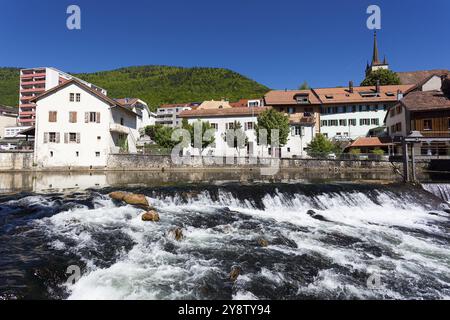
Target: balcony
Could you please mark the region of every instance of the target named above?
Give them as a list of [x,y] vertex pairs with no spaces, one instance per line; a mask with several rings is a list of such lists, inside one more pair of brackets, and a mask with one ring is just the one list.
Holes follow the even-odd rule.
[[44,80],[39,80],[33,81],[34,80],[30,81],[21,81],[21,86],[28,86],[41,85],[45,85],[46,81]]
[[290,123],[295,124],[315,124],[316,122],[316,117],[309,113],[295,113],[293,114],[289,114],[289,119]]
[[19,118],[18,122],[21,123],[26,123],[28,124],[33,123],[35,122],[35,118]]
[[24,104],[20,104],[19,106],[21,109],[24,108],[35,108],[36,106],[36,104],[30,103],[22,103]]
[[450,129],[447,131],[431,131],[433,130],[420,131],[420,132],[424,137],[429,138],[450,138]]
[[110,125],[110,132],[113,132],[125,134],[129,134],[130,132],[130,128],[119,124],[113,123],[111,124]]
[[20,93],[41,93],[45,91],[45,88],[31,88],[29,89],[24,89],[20,90]]
[[42,73],[37,73],[23,74],[19,77],[22,79],[27,79],[39,77],[44,77],[45,79],[46,73],[44,72]]
[[19,115],[20,117],[25,116],[35,116],[35,111],[21,111],[23,112],[19,112]]

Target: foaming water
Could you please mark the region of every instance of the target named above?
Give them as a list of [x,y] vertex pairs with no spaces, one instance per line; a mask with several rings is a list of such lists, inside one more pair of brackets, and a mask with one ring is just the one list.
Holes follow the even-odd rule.
[[435,183],[433,184],[423,184],[423,188],[433,194],[437,196],[443,200],[450,203],[450,184],[439,184]]
[[[112,201],[106,194],[109,190],[69,196],[55,195],[51,196],[31,195],[0,201],[0,213],[10,217],[9,223],[2,223],[2,250],[9,259],[1,259],[0,270],[10,273],[16,284],[11,289],[4,275],[0,283],[0,295],[5,298],[37,297],[79,299],[366,299],[450,299],[450,258],[449,215],[443,210],[442,201],[422,189],[402,186],[366,186],[346,184],[307,185],[303,184],[247,185],[231,184],[222,186],[202,185],[187,187],[150,188],[133,190],[145,194],[161,215],[160,223],[142,222],[140,209]],[[20,283],[19,277],[13,277],[17,267],[13,262],[14,250],[5,248],[12,244],[19,246],[29,234],[28,244],[39,249],[32,251],[22,265],[27,283]],[[83,276],[74,284],[66,284],[65,268],[70,265],[79,265]],[[235,283],[229,280],[229,273],[233,266],[240,266],[241,274]],[[170,231],[177,227],[183,228],[183,241],[176,241]],[[19,215],[32,206],[38,206],[27,221]],[[257,243],[261,239],[267,240],[268,246],[263,248]],[[27,250],[22,250],[20,255],[27,256]],[[33,288],[24,291],[22,285]],[[29,274],[38,274],[37,279]]]

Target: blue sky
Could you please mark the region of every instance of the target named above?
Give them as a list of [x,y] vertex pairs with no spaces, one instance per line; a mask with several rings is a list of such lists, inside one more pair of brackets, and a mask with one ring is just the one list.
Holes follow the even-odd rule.
[[[162,0],[129,0],[125,1],[109,0],[0,0],[0,66],[28,67],[39,66],[53,66],[68,72],[92,72],[134,65],[159,64],[165,65],[223,67],[234,70],[275,89],[295,88],[305,80],[313,87],[345,85],[350,80],[361,82],[366,61],[371,58],[373,34],[366,26],[366,9],[371,4],[380,5],[382,12],[382,29],[379,33],[380,55],[386,54],[392,68],[398,72],[436,68],[450,68],[450,1],[446,0],[344,0],[340,1],[322,0]],[[66,27],[66,8],[71,4],[79,5],[82,12],[82,31],[69,31]]]

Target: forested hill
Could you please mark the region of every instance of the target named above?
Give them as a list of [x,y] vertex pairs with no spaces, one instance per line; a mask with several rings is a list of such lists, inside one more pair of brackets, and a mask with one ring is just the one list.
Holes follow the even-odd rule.
[[[219,68],[205,68],[199,67],[189,68],[165,66],[139,66],[123,68],[115,70],[80,74],[73,74],[78,77],[108,90],[108,96],[113,98],[130,97],[137,97],[147,102],[153,109],[160,104],[167,103],[199,102],[205,100],[226,98],[231,101],[243,98],[253,98],[262,97],[270,88],[230,70]],[[19,80],[19,69],[9,68],[0,68],[0,104],[11,105],[17,105]]]

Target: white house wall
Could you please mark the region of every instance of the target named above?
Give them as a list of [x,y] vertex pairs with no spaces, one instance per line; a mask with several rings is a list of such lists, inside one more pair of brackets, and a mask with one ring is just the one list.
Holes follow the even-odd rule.
[[[108,156],[113,146],[110,130],[110,126],[114,121],[111,114],[110,106],[91,93],[84,90],[74,84],[72,84],[54,93],[47,96],[37,101],[36,117],[35,158],[35,164],[39,167],[102,167],[106,166]],[[85,112],[98,112],[100,115],[100,123],[85,123]],[[46,132],[54,132],[59,133],[59,143],[44,142],[44,136]],[[65,143],[64,133],[80,133],[80,143],[73,142]],[[70,93],[81,94],[81,102],[69,102]],[[57,122],[49,122],[49,111],[57,111]],[[77,123],[69,123],[69,112],[77,112]],[[116,118],[122,114],[120,111],[115,111]],[[127,125],[129,122],[128,115],[126,117]]]

